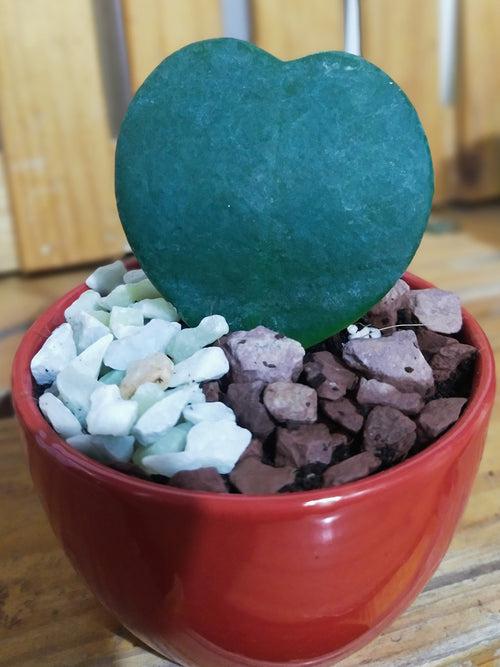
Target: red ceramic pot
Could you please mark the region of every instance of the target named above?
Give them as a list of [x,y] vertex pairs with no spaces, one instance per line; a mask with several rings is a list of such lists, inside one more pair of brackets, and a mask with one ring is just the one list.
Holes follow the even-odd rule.
[[[26,437],[31,475],[55,532],[72,563],[101,602],[133,633],[158,651],[187,665],[214,667],[245,665],[329,665],[370,641],[413,601],[443,558],[467,500],[480,461],[494,396],[494,359],[486,337],[475,320],[464,311],[464,339],[479,349],[471,399],[459,421],[430,448],[392,469],[340,487],[300,493],[258,497],[194,492],[162,486],[130,477],[90,460],[66,444],[48,425],[36,406],[29,366],[30,360],[54,327],[63,321],[63,310],[85,289],[82,285],[66,295],[40,317],[25,335],[14,361],[12,398]],[[411,275],[406,278],[413,288],[429,287],[428,283]]]

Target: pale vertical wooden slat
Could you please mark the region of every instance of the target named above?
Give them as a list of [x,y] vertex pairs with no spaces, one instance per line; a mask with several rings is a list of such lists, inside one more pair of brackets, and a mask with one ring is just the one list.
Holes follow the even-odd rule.
[[498,65],[498,56],[500,40],[500,0],[463,0],[461,4],[462,14],[461,18],[460,63],[458,78],[458,133],[460,182],[456,197],[463,200],[482,200],[500,196],[500,69]]
[[276,0],[252,0],[253,40],[260,47],[285,60],[299,58],[315,51],[343,49],[343,5],[342,0]]
[[370,0],[361,4],[362,48],[363,56],[383,69],[402,87],[414,105],[420,117],[428,137],[434,163],[435,175],[435,202],[441,202],[451,196],[455,188],[456,170],[455,152],[456,148],[456,118],[455,107],[441,104],[439,90],[439,49],[438,0],[397,0]]
[[102,259],[122,251],[124,240],[115,207],[113,180],[113,143],[108,129],[91,2],[86,0],[0,0],[0,108],[7,174],[19,248],[21,268],[31,271]]
[[219,0],[139,0],[122,0],[123,13],[129,60],[131,83],[134,90],[141,84],[146,76],[169,54],[191,42],[221,36],[222,32]]
[[3,159],[3,157],[0,153],[0,274],[15,270],[18,266],[17,247],[16,249],[15,237],[5,177]]

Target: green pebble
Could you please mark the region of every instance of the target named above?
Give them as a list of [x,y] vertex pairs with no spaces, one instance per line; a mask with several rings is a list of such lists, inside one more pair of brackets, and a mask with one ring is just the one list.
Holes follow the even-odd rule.
[[156,442],[148,447],[143,447],[138,445],[133,457],[133,462],[141,467],[143,458],[147,456],[160,454],[173,453],[183,451],[185,447],[188,433],[192,426],[192,424],[186,422],[173,427],[161,438]]
[[125,376],[125,371],[115,370],[111,370],[106,372],[103,376],[99,378],[99,382],[105,384],[110,385],[114,384],[119,385],[122,381]]

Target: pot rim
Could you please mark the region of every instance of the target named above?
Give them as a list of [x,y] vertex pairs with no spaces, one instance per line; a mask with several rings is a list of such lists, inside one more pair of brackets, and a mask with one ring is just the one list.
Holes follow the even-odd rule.
[[[495,377],[495,362],[490,343],[477,321],[467,310],[462,308],[464,339],[478,349],[471,395],[463,413],[456,423],[430,446],[395,466],[356,481],[334,487],[291,493],[258,495],[240,494],[227,494],[188,490],[155,483],[126,474],[91,459],[70,446],[55,432],[39,410],[33,391],[33,381],[30,370],[31,359],[52,330],[61,322],[64,309],[87,287],[81,284],[68,292],[40,315],[24,335],[15,356],[12,369],[12,395],[16,414],[24,429],[33,435],[37,446],[45,449],[47,453],[68,469],[119,490],[148,496],[149,500],[179,504],[195,504],[203,511],[215,510],[219,512],[287,513],[306,508],[323,509],[351,499],[375,493],[383,487],[400,484],[418,468],[431,467],[439,460],[459,454],[454,445],[455,439],[468,430],[490,409],[494,399]],[[434,285],[408,272],[402,277],[414,288],[423,289]]]

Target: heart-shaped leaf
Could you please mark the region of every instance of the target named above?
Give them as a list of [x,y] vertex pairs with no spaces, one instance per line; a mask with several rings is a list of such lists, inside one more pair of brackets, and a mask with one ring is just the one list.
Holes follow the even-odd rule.
[[119,213],[131,246],[154,285],[177,305],[183,318],[192,326],[211,312],[225,315],[232,329],[265,325],[300,340],[305,346],[316,343],[357,319],[390,289],[409,263],[419,243],[428,218],[433,190],[433,172],[427,141],[415,110],[399,87],[377,67],[358,57],[342,52],[324,52],[286,63],[246,42],[227,38],[194,43],[171,55],[154,70],[132,100],[121,129],[116,152],[116,190]]

